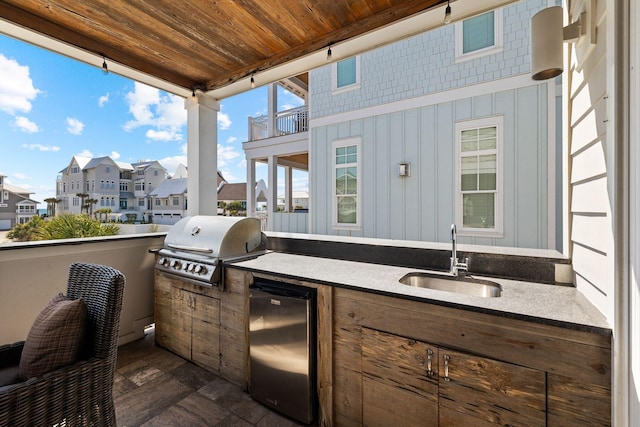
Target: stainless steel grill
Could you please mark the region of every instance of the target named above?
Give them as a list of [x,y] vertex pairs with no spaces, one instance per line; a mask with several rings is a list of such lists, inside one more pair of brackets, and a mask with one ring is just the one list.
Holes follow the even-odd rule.
[[215,286],[219,285],[221,277],[222,263],[226,261],[249,258],[263,254],[266,249],[266,236],[262,233],[259,218],[248,218],[213,216],[190,216],[182,219],[175,224],[165,238],[164,246],[158,253],[156,268],[161,271],[184,278],[202,285]]

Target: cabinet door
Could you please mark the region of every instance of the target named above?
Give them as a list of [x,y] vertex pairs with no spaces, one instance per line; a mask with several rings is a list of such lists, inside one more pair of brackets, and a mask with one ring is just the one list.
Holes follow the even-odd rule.
[[193,317],[192,330],[192,361],[213,369],[219,372],[220,352],[219,344],[220,342],[220,317],[219,313],[220,307],[220,300],[200,294],[192,294],[192,313]]
[[453,425],[457,423],[446,423],[447,419],[457,419],[447,411],[457,411],[465,416],[461,419],[477,418],[494,424],[516,426],[544,426],[546,421],[546,378],[544,372],[490,359],[440,348],[439,353],[440,362],[439,401],[442,425]]
[[172,290],[172,326],[171,349],[176,353],[185,358],[190,360],[192,357],[191,351],[192,341],[192,293],[182,289],[174,287]]
[[436,426],[438,422],[438,383],[437,348],[426,343],[370,329],[362,328],[363,409],[363,426],[417,425],[424,426]]

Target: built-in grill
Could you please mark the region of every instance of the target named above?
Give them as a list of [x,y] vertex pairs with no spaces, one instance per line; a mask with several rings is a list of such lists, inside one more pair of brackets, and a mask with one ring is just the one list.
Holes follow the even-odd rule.
[[208,286],[219,286],[221,277],[222,263],[228,261],[249,258],[263,254],[266,249],[266,236],[261,231],[260,219],[254,218],[230,217],[218,216],[203,216],[199,215],[184,218],[177,222],[168,233],[165,239],[164,247],[158,251],[156,268],[161,271]]

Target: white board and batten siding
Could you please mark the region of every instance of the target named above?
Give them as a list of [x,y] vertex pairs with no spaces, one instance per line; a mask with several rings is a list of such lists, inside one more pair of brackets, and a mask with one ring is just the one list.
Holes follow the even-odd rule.
[[612,257],[614,253],[611,192],[613,164],[613,156],[609,152],[607,133],[608,120],[607,95],[607,22],[604,2],[596,2],[597,44],[588,50],[571,45],[568,69],[565,78],[569,101],[568,124],[570,175],[570,226],[571,254],[575,276],[576,285],[608,318],[613,319],[614,301],[613,294],[614,278]]
[[[404,110],[401,103],[371,109],[367,113],[341,114],[312,122],[311,167],[315,173],[309,176],[314,199],[310,233],[440,242],[449,242],[451,224],[455,221],[456,139],[455,124],[482,118],[499,117],[502,123],[502,147],[500,151],[503,176],[503,235],[499,237],[459,237],[460,243],[528,248],[547,248],[556,242],[549,242],[549,226],[556,226],[554,217],[549,225],[548,211],[556,196],[549,197],[549,180],[555,180],[555,167],[548,171],[549,125],[549,103],[548,91],[556,88],[548,83],[537,84],[520,76],[508,81],[487,83],[484,91],[473,97],[456,90],[448,101],[445,96],[416,98],[407,102]],[[332,226],[333,141],[350,138],[360,138],[360,165],[362,220],[359,230],[336,230]],[[398,163],[411,162],[411,177],[398,177]]]

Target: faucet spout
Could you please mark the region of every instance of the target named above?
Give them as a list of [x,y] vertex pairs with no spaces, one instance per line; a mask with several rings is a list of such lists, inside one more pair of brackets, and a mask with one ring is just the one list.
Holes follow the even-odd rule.
[[468,267],[468,258],[463,262],[459,262],[457,256],[457,247],[456,243],[457,237],[457,229],[455,223],[451,225],[451,228],[452,254],[450,260],[450,273],[454,276],[458,276],[460,270],[467,271]]

